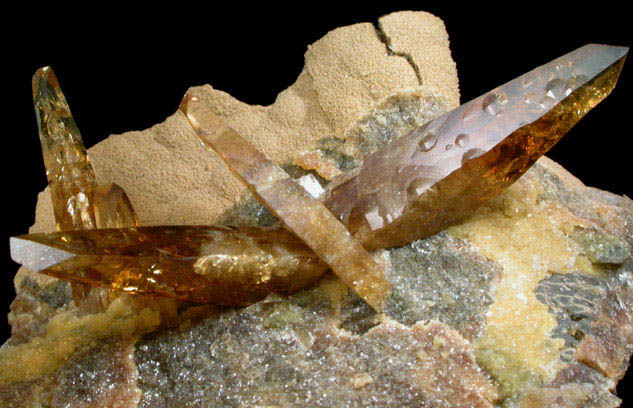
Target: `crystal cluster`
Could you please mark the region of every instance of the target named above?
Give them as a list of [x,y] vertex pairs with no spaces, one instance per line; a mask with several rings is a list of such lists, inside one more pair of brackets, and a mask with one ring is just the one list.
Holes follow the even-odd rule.
[[[186,96],[180,108],[202,140],[217,152],[227,165],[302,243],[293,240],[258,243],[252,252],[248,246],[267,234],[288,235],[281,231],[250,231],[244,239],[243,231],[168,227],[25,236],[12,240],[12,255],[15,260],[57,277],[139,293],[149,293],[200,302],[228,305],[248,304],[272,291],[286,293],[316,281],[324,271],[320,258],[352,289],[377,310],[381,310],[391,291],[380,267],[366,250],[402,245],[437,232],[468,217],[476,208],[511,185],[583,116],[609,94],[614,87],[628,49],[597,45],[588,45],[536,69],[420,127],[364,158],[361,167],[341,175],[330,187],[320,202],[194,97]],[[130,203],[120,187],[98,189],[80,137],[51,69],[45,68],[35,75],[34,94],[45,160],[59,229],[75,229],[132,226],[137,222]],[[269,270],[275,264],[279,274]],[[243,257],[234,253],[244,250]]]
[[[47,178],[52,200],[54,214],[58,231],[81,230],[85,229],[134,227],[138,225],[138,220],[133,207],[124,190],[116,184],[98,186],[94,172],[78,129],[57,79],[51,67],[43,67],[35,73],[32,83],[33,97]],[[72,284],[74,298],[78,302],[86,301],[90,295],[100,304],[108,304],[108,291],[93,289],[74,280]]]
[[385,279],[379,266],[357,240],[352,237],[344,225],[339,222],[325,206],[302,187],[283,170],[268,159],[251,144],[239,136],[235,131],[224,124],[222,120],[201,104],[196,98],[185,96],[181,108],[202,140],[214,149],[234,172],[244,181],[258,199],[265,205],[283,222],[286,227],[300,238],[351,288],[377,310],[381,310],[390,292],[390,285]]

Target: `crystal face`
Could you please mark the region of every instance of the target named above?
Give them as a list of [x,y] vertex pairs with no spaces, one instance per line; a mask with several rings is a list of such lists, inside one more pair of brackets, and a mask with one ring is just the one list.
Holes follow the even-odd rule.
[[541,156],[545,153],[581,118],[609,94],[615,85],[627,53],[628,48],[597,45],[587,45],[536,69],[426,124],[365,158],[361,167],[343,175],[328,192],[325,204],[368,249],[397,246],[438,232],[466,218],[482,203],[499,194],[515,181]]
[[93,200],[95,217],[97,228],[115,228],[134,227],[138,226],[138,221],[137,216],[133,207],[123,188],[114,183],[96,187],[93,191]]
[[321,202],[316,199],[279,167],[269,160],[251,144],[240,136],[194,97],[185,96],[181,108],[200,138],[217,152],[227,165],[249,188],[260,202],[265,205],[283,222],[285,226],[302,240],[351,288],[362,298],[377,310],[381,310],[386,299],[390,293],[391,287],[383,275],[381,268],[361,245]]
[[130,293],[155,295],[201,303],[207,303],[222,306],[243,306],[259,300],[272,292],[283,294],[291,293],[313,285],[328,268],[315,254],[298,239],[285,230],[276,229],[175,226],[70,231],[45,234],[32,234],[11,238],[11,252],[14,260],[33,270],[62,279],[98,286],[104,286]]

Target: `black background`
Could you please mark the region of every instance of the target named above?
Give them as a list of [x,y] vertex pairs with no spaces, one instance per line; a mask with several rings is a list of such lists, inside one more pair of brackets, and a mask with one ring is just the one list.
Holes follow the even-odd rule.
[[[517,2],[503,6],[481,2],[465,8],[456,4],[390,4],[386,7],[354,6],[299,3],[278,8],[269,4],[257,7],[240,2],[233,10],[182,2],[171,4],[169,10],[154,6],[132,10],[129,4],[116,9],[80,8],[61,10],[54,4],[43,5],[29,4],[30,10],[5,14],[5,23],[13,25],[2,36],[3,93],[3,190],[5,237],[25,233],[33,222],[36,195],[46,184],[31,96],[31,76],[39,66],[53,65],[88,148],[113,133],[144,129],[162,121],[175,110],[188,87],[208,83],[250,104],[267,105],[273,103],[277,94],[292,84],[302,69],[305,47],[336,27],[362,22],[376,22],[380,15],[404,9],[423,9],[444,19],[450,37],[452,54],[458,68],[462,103],[467,101],[527,71],[589,42],[631,46],[630,15],[605,2],[583,8],[578,5],[557,8],[552,4]],[[615,92],[585,118],[548,154],[587,184],[632,197],[631,107],[633,68],[629,58]],[[8,244],[5,240],[2,285],[4,297],[0,311],[0,344],[10,335],[6,314],[14,296],[12,280],[17,267],[9,258]],[[618,388],[618,393],[626,402],[633,399],[629,374]]]

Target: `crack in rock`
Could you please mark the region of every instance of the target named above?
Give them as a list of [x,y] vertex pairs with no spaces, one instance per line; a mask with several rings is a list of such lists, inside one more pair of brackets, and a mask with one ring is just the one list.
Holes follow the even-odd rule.
[[394,51],[391,45],[391,40],[387,34],[384,31],[379,22],[378,24],[374,26],[378,39],[384,44],[386,49],[389,56],[395,56],[403,58],[406,60],[413,70],[415,74],[418,81],[419,85],[423,85],[423,81],[419,69],[415,63],[412,56],[407,53]]

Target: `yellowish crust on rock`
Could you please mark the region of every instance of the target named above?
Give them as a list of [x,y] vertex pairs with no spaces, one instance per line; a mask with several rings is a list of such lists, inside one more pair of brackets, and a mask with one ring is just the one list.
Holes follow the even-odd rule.
[[28,381],[50,373],[56,369],[74,353],[88,347],[91,347],[103,340],[112,338],[131,339],[156,328],[160,322],[159,312],[146,308],[138,310],[126,303],[126,298],[119,298],[112,302],[105,312],[79,317],[70,311],[55,315],[48,323],[45,336],[36,337],[27,343],[12,346],[7,344],[0,348],[0,384],[18,381]]
[[[506,398],[523,389],[533,386],[542,386],[552,379],[562,365],[559,359],[564,340],[550,336],[557,323],[547,306],[536,298],[535,290],[539,282],[554,273],[578,272],[592,276],[603,276],[603,269],[593,264],[583,255],[581,246],[571,237],[575,227],[585,225],[586,221],[574,216],[569,210],[554,202],[539,199],[544,190],[537,177],[532,173],[528,173],[503,193],[478,209],[474,216],[462,224],[448,229],[449,233],[472,243],[481,254],[502,266],[502,274],[494,287],[494,300],[487,312],[486,324],[480,337],[475,343],[478,360],[500,384],[500,398]],[[561,180],[574,188],[585,188],[582,183],[557,164],[545,157],[538,161],[543,167],[551,169],[561,176]]]

